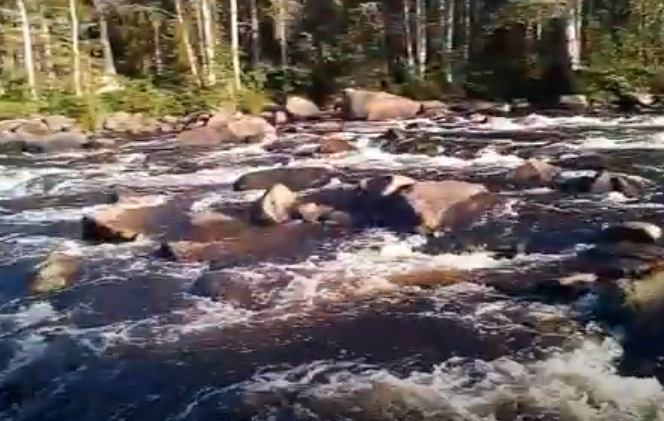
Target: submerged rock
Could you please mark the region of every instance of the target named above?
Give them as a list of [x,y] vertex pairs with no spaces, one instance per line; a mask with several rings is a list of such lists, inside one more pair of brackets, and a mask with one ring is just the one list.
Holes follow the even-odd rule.
[[291,190],[296,191],[321,187],[329,183],[335,174],[332,170],[322,167],[283,167],[252,172],[242,175],[233,185],[234,191],[261,190],[268,189],[277,184],[282,184]]
[[333,154],[352,151],[356,149],[353,145],[348,142],[343,134],[344,133],[334,133],[323,136],[320,140],[319,147],[318,145],[317,152],[321,154]]
[[570,193],[601,193],[618,192],[623,194],[628,197],[638,197],[643,194],[647,186],[646,182],[642,179],[624,174],[618,174],[607,171],[600,171],[592,176],[585,176],[563,180],[556,184],[562,191]]
[[77,274],[82,263],[82,257],[58,252],[52,252],[45,261],[38,266],[34,275],[30,280],[29,287],[31,293],[36,294],[54,292],[72,284]]

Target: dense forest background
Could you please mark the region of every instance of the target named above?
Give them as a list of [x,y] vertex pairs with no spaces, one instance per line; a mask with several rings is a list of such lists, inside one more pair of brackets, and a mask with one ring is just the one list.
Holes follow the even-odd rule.
[[658,94],[664,87],[659,72],[664,56],[664,0],[155,0],[2,0],[0,42],[0,114],[4,116],[38,112],[79,114],[115,109],[152,114],[181,114],[229,103],[242,103],[249,109],[259,109],[269,98],[290,93],[305,94],[322,104],[343,86],[359,86],[385,89],[420,99],[466,96],[506,100],[521,98],[544,101],[566,94],[586,94],[591,100],[602,101],[621,92],[644,90]]

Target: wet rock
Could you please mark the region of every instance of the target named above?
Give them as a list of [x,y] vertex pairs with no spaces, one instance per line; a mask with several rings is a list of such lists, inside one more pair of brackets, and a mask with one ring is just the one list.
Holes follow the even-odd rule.
[[514,169],[512,173],[512,179],[519,184],[530,185],[546,185],[553,181],[561,172],[561,168],[558,167],[537,159],[532,158],[529,159],[523,164]]
[[75,119],[61,115],[48,115],[43,118],[43,120],[46,125],[51,133],[55,133],[60,132],[76,130],[77,128],[77,123]]
[[56,133],[39,138],[30,138],[25,140],[24,151],[32,153],[43,153],[73,150],[88,148],[93,146],[96,144],[82,133],[69,132],[64,132],[60,133]]
[[588,98],[584,95],[577,94],[575,95],[565,95],[561,96],[558,103],[558,107],[563,109],[579,111],[585,111],[589,106]]
[[13,134],[0,137],[0,154],[20,154],[25,150],[26,146],[26,141],[23,136]]
[[640,221],[630,221],[616,225],[612,225],[602,230],[597,236],[594,242],[601,243],[616,243],[624,241],[634,243],[649,243],[651,244],[659,242],[662,236],[662,229],[658,226],[654,224]]
[[276,139],[276,129],[264,119],[260,117],[241,115],[231,117],[226,120],[219,119],[215,124],[196,128],[181,133],[178,137],[178,141],[189,144],[201,144],[212,145],[224,143],[259,143],[272,141]]
[[215,145],[222,142],[221,136],[215,128],[206,126],[204,127],[199,127],[188,130],[181,133],[177,136],[178,141],[184,144],[199,145]]
[[326,168],[320,167],[285,167],[252,172],[241,176],[233,185],[234,191],[257,190],[263,190],[268,189],[277,184],[282,184],[291,190],[296,191],[321,187],[329,183],[335,174],[334,172]]
[[389,196],[404,188],[414,185],[417,181],[415,179],[402,175],[389,175],[373,177],[361,180],[359,187],[371,197],[376,198]]
[[54,292],[72,284],[77,274],[82,263],[82,257],[58,252],[52,252],[45,261],[38,266],[36,272],[30,281],[29,286],[31,293],[38,294]]
[[305,98],[298,96],[291,95],[286,98],[285,108],[289,115],[298,120],[304,120],[318,117],[320,114],[320,109],[315,103]]
[[324,136],[320,139],[320,143],[316,151],[321,154],[333,154],[347,152],[357,149],[347,141],[343,133],[332,133]]
[[235,109],[229,108],[224,108],[215,112],[206,122],[206,126],[208,126],[216,129],[222,127],[228,123],[232,119],[240,115]]
[[628,197],[637,197],[641,195],[647,187],[645,182],[641,179],[623,174],[618,174],[607,171],[601,171],[592,176],[584,176],[561,181],[558,186],[563,191],[573,193],[601,193],[618,192],[623,194]]
[[98,243],[117,243],[134,241],[142,235],[147,235],[157,233],[170,221],[174,222],[177,216],[167,203],[153,201],[148,198],[133,198],[122,200],[118,203],[93,215],[83,217],[81,221],[82,227],[82,240]]
[[420,103],[407,98],[383,92],[378,91],[358,90],[349,88],[343,91],[342,106],[342,114],[345,119],[375,121],[397,119],[406,119],[414,117],[422,111],[422,106]]
[[438,268],[434,269],[422,269],[401,273],[391,274],[387,276],[388,281],[399,286],[411,286],[423,288],[435,288],[457,284],[463,282],[468,279],[467,274],[461,271],[449,268]]
[[113,113],[106,116],[102,119],[101,126],[102,129],[110,132],[123,133],[130,133],[135,134],[140,133],[143,129],[143,115],[125,112],[122,111]]
[[477,114],[485,116],[503,116],[510,112],[511,108],[509,104],[505,103],[481,100],[467,100],[450,106],[450,111],[468,114]]
[[[393,178],[386,184],[384,179],[377,181],[370,181],[365,184],[387,185],[380,195],[372,194],[370,200],[363,205],[375,218],[379,223],[398,229],[414,230],[424,233],[434,232],[448,225],[460,223],[467,219],[475,218],[479,209],[483,209],[489,201],[488,191],[484,185],[453,180],[435,181],[420,181],[414,183],[410,180]],[[381,190],[369,188],[374,191]]]
[[288,188],[282,184],[275,184],[252,206],[251,218],[254,223],[261,225],[277,224],[289,221],[292,208],[297,200],[297,195]]
[[422,111],[424,115],[429,116],[437,116],[443,114],[445,114],[448,110],[447,106],[444,102],[436,100],[430,100],[426,101],[421,101]]
[[16,133],[28,137],[38,137],[50,135],[51,131],[46,123],[40,120],[31,120],[22,124],[16,129]]
[[383,150],[393,154],[417,154],[431,156],[438,156],[440,153],[440,148],[442,144],[442,138],[435,135],[425,133],[411,134],[409,135],[400,131],[390,129],[378,139]]
[[25,120],[17,119],[13,119],[11,120],[6,120],[0,121],[0,133],[6,134],[9,133],[13,133],[17,131],[26,121]]
[[220,241],[204,243],[191,241],[176,241],[164,242],[155,254],[156,257],[179,262],[215,262],[220,265],[229,264],[255,263],[270,258],[293,258],[300,255],[307,255],[307,247],[311,247],[315,242],[316,238],[327,235],[320,225],[294,222],[266,227],[251,227],[233,236]]

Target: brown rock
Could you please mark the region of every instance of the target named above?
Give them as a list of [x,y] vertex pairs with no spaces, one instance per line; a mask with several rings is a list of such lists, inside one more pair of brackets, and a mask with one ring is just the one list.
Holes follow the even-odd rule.
[[357,149],[347,141],[342,133],[331,133],[333,134],[326,135],[321,138],[319,147],[318,148],[318,153],[323,154],[333,154],[351,151]]
[[31,278],[29,286],[31,293],[37,294],[53,292],[71,285],[75,279],[82,261],[81,257],[53,251],[43,263],[38,266],[35,275]]
[[243,175],[234,183],[233,188],[235,191],[256,190],[263,190],[268,189],[276,184],[282,184],[294,191],[300,191],[305,189],[322,187],[330,182],[334,174],[331,170],[321,167],[285,167],[252,172]]
[[208,243],[203,243],[188,241],[174,241],[163,244],[157,256],[161,258],[183,262],[250,260],[252,259],[259,260],[271,257],[287,257],[294,256],[301,252],[303,246],[322,233],[321,229],[318,225],[295,222],[284,224],[274,225],[266,227],[253,227],[225,240]]
[[375,121],[397,119],[406,119],[414,117],[422,111],[422,106],[419,102],[406,98],[384,92],[376,91],[358,90],[349,88],[343,91],[342,113],[345,119]]
[[290,219],[291,210],[297,199],[297,195],[288,188],[282,184],[275,184],[253,205],[251,214],[253,222],[262,225],[267,224],[267,225],[283,223]]
[[17,133],[24,135],[28,137],[40,137],[48,135],[52,133],[47,124],[40,120],[32,120],[24,123],[17,129]]
[[141,235],[160,234],[168,223],[174,223],[178,215],[173,213],[173,209],[166,203],[152,203],[144,198],[131,198],[122,200],[116,204],[91,216],[82,217],[82,239],[87,241],[98,242],[116,243],[134,241]]
[[360,182],[360,188],[369,193],[376,196],[386,197],[395,193],[403,188],[414,185],[417,181],[409,177],[401,175],[387,175],[383,176],[379,176],[365,179]]
[[276,129],[264,119],[260,117],[241,115],[243,116],[234,116],[223,122],[221,118],[212,125],[193,129],[182,133],[178,136],[178,140],[185,143],[204,144],[237,143],[255,143],[271,141],[276,139]]
[[[398,228],[414,230],[425,233],[435,231],[451,223],[470,219],[480,209],[484,209],[486,199],[481,200],[481,204],[476,205],[471,199],[476,199],[488,191],[484,185],[452,180],[442,181],[424,181],[406,185],[390,194],[377,199],[371,205],[369,211],[377,216],[379,221],[386,225]],[[468,216],[463,212],[469,212]]]
[[297,96],[292,95],[287,97],[285,105],[285,108],[288,113],[296,119],[306,119],[315,118],[320,115],[320,109],[316,104],[309,100],[305,98]]
[[512,177],[516,182],[526,184],[544,184],[549,183],[556,178],[557,175],[561,172],[561,168],[558,167],[537,159],[531,158],[526,161],[526,162],[515,169],[512,174]]
[[462,271],[446,268],[439,268],[435,269],[424,269],[411,271],[404,273],[390,274],[387,280],[394,284],[402,286],[413,286],[425,288],[432,288],[456,284],[460,283],[466,280],[467,276]]

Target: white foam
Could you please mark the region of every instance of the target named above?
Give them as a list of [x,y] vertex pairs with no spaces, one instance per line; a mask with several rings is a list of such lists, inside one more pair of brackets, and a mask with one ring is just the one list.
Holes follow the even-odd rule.
[[392,418],[391,410],[397,410],[394,414],[409,413],[434,418],[475,421],[500,419],[505,410],[535,417],[549,415],[577,421],[664,419],[664,389],[655,379],[623,377],[616,374],[614,362],[622,350],[614,341],[608,339],[599,344],[588,340],[579,348],[572,351],[555,353],[545,360],[522,364],[507,357],[489,361],[453,358],[436,366],[429,372],[414,372],[406,377],[398,377],[388,371],[352,363],[319,361],[282,372],[261,373],[238,387],[245,395],[264,394],[281,394],[290,390],[297,391],[301,402],[313,409],[325,408],[328,415],[338,413],[373,414],[379,418]]

